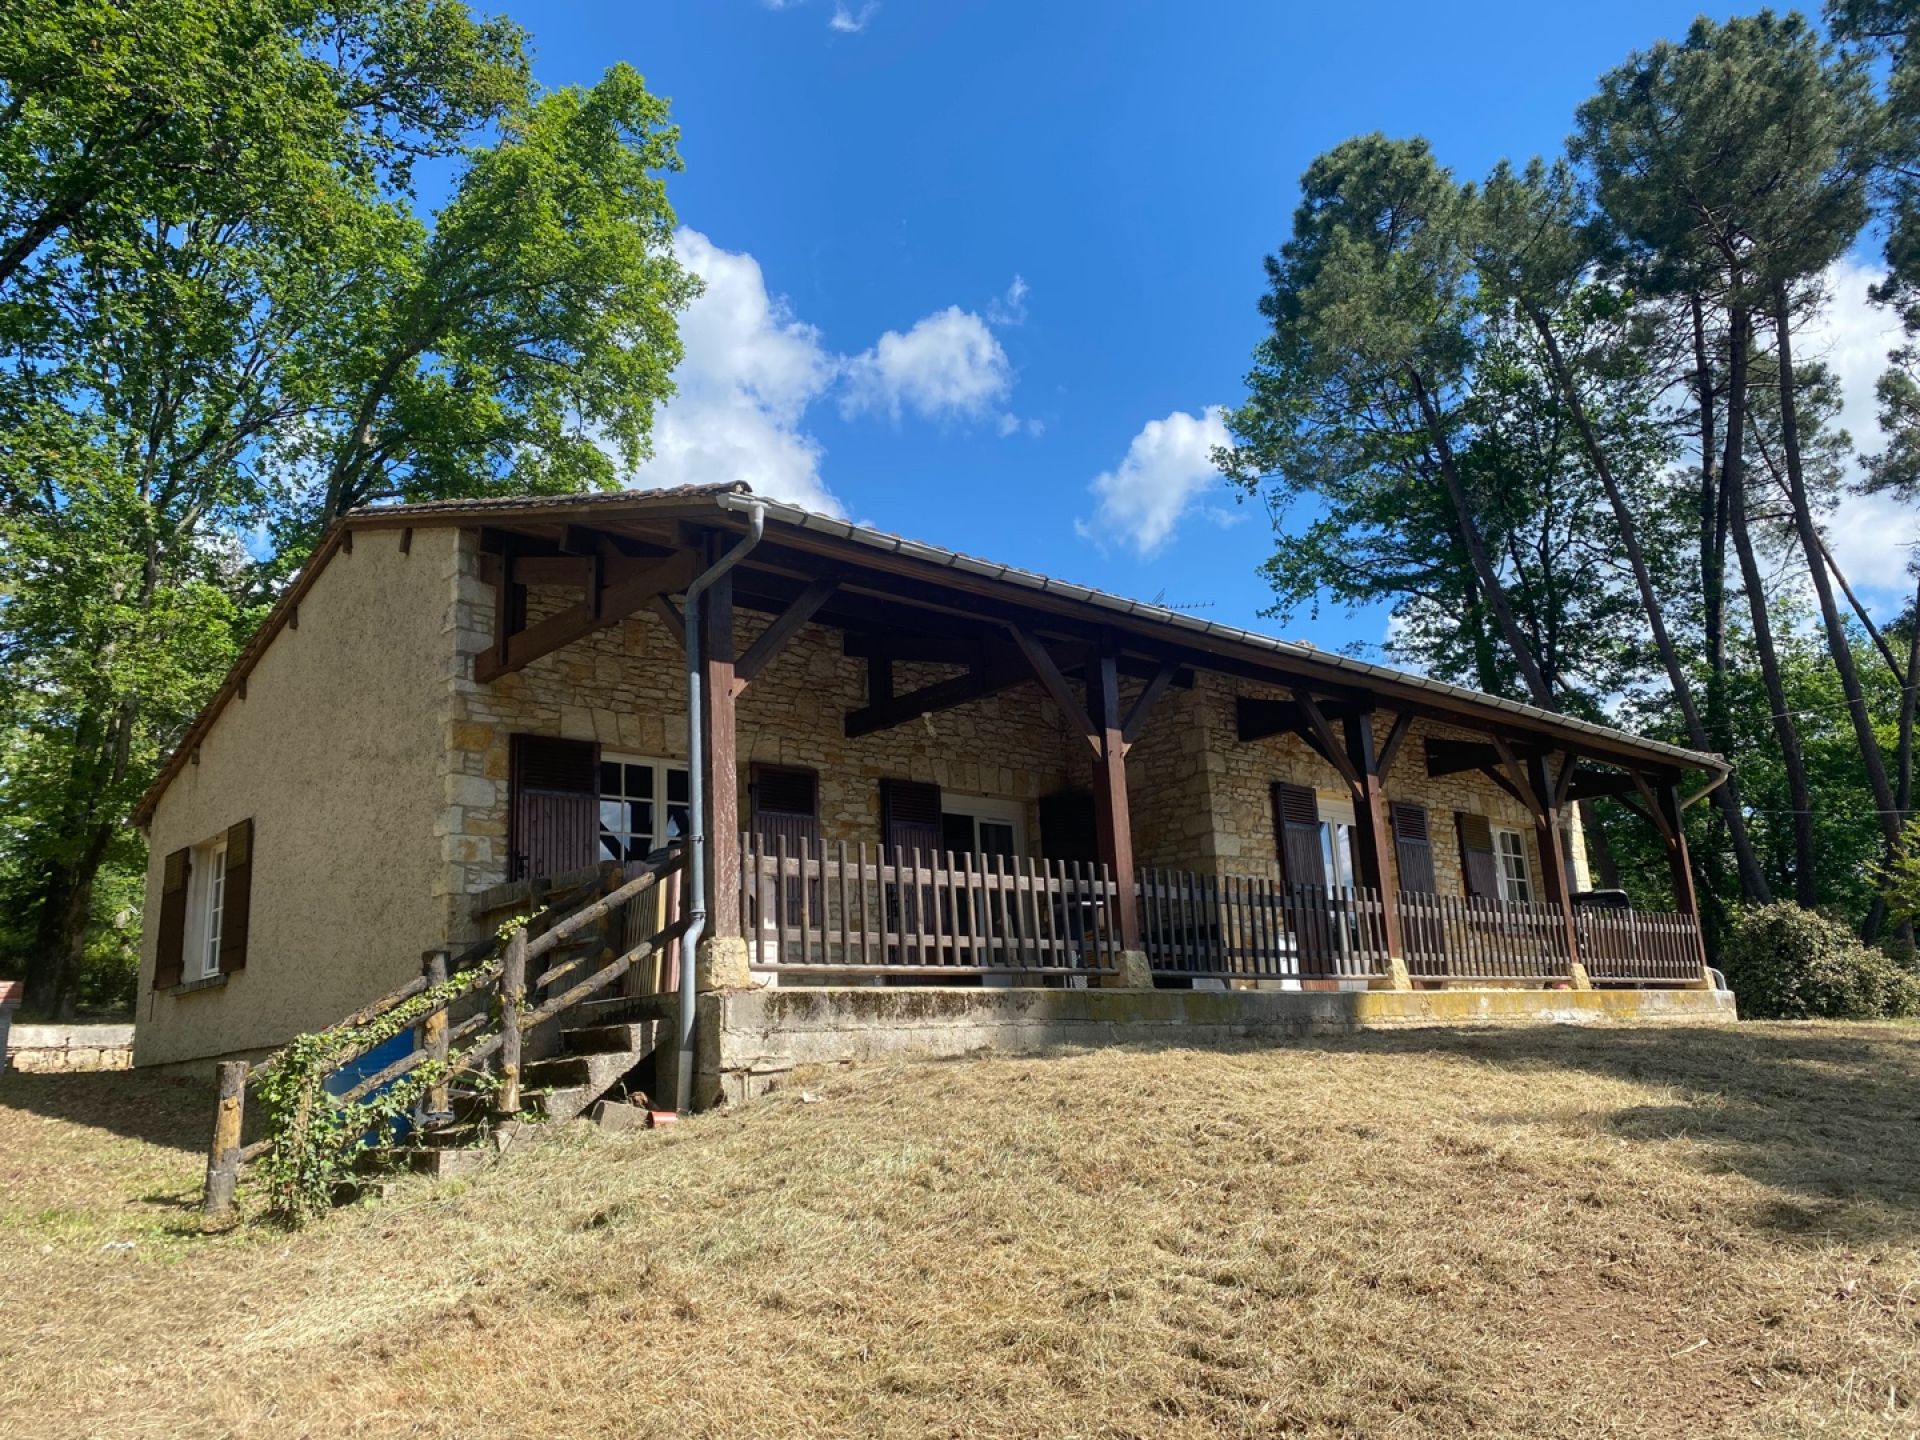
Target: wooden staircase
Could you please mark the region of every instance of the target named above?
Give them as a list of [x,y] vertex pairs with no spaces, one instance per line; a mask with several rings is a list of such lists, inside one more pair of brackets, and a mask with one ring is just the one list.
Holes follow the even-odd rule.
[[467,1107],[467,1116],[425,1129],[404,1144],[369,1151],[364,1168],[371,1171],[400,1168],[441,1177],[465,1174],[483,1167],[498,1152],[586,1114],[602,1100],[624,1102],[628,1093],[637,1093],[633,1073],[656,1052],[669,1024],[664,1018],[591,1023],[559,1031],[560,1053],[525,1066],[519,1115],[503,1117],[477,1111],[486,1097],[475,1097],[477,1105]]
[[[401,1168],[445,1176],[477,1168],[507,1146],[555,1128],[605,1101],[623,1104],[640,1068],[671,1040],[674,1008],[665,958],[677,950],[689,924],[677,901],[685,853],[672,846],[640,862],[600,867],[573,877],[501,887],[478,900],[476,916],[508,909],[511,917],[532,914],[526,923],[455,956],[432,953],[421,975],[328,1030],[344,1042],[328,1061],[326,1091],[300,1103],[338,1106],[350,1133],[362,1128],[351,1109],[415,1072],[420,1093],[405,1143],[360,1151],[355,1166],[363,1172]],[[222,1064],[204,1204],[208,1218],[223,1219],[232,1212],[239,1169],[275,1144],[272,1136],[245,1147],[240,1143],[247,1089],[267,1074],[278,1055],[251,1067],[238,1061]],[[404,1054],[369,1075],[363,1073],[376,1049],[386,1059],[398,1019],[412,1039]],[[658,967],[637,993],[629,977],[648,964]]]

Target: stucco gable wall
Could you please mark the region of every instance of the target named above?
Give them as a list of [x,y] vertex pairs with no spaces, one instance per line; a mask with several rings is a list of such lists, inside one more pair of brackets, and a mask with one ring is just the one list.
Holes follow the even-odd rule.
[[[455,590],[455,531],[421,528],[403,556],[396,533],[363,533],[353,551],[336,553],[299,604],[299,624],[276,635],[248,677],[246,698],[229,701],[201,742],[199,763],[186,765],[160,798],[153,814],[135,1049],[136,1064],[159,1064],[263,1048],[329,1023],[417,973],[422,949],[447,939],[447,885],[433,823],[444,807],[448,674]],[[249,816],[255,821],[248,965],[213,988],[158,993],[151,988],[162,866],[167,852],[204,842]]]

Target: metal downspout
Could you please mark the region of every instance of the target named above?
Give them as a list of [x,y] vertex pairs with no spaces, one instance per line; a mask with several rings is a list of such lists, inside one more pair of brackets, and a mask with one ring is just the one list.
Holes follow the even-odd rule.
[[679,972],[679,1036],[675,1098],[676,1111],[684,1116],[691,1111],[697,1005],[696,960],[708,917],[706,891],[705,749],[702,722],[702,676],[699,608],[701,595],[759,544],[764,532],[765,506],[756,502],[749,510],[749,534],[691,583],[686,591],[684,617],[688,704],[689,791],[688,888],[692,906],[682,939]]

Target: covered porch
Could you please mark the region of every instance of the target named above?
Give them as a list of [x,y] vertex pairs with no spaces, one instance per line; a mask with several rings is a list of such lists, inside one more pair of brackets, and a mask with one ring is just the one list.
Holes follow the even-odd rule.
[[[659,744],[557,737],[555,744],[591,745],[595,768],[649,766],[650,834],[600,827],[601,860],[668,840],[666,814],[700,792],[708,942],[761,985],[908,985],[1303,990],[1701,985],[1706,982],[1682,812],[1725,773],[1716,758],[1017,571],[726,490],[485,508],[465,518],[480,586],[470,653],[472,714],[518,729],[512,702],[535,677],[564,717],[570,692],[609,672],[643,671]],[[1581,798],[1605,795],[1637,811],[1662,839],[1674,884],[1671,907],[1654,914],[1576,902],[1584,864],[1570,811]],[[518,775],[498,880],[538,871],[538,827],[558,833],[571,806],[639,805],[638,792],[528,787]],[[727,562],[699,603],[695,639],[703,761],[695,784],[671,718],[686,694],[687,592],[698,575]],[[572,707],[594,717],[634,704],[631,678]],[[627,736],[625,711],[594,720],[596,734]]]

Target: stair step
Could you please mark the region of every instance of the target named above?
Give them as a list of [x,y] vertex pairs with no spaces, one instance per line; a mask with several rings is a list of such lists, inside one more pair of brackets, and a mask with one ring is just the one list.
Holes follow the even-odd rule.
[[662,1034],[662,1023],[656,1019],[591,1025],[563,1031],[561,1038],[566,1049],[576,1055],[603,1053],[633,1053],[638,1060],[656,1049]]
[[523,1071],[522,1084],[528,1088],[587,1086],[601,1092],[631,1069],[642,1057],[634,1051],[610,1051],[573,1055],[565,1055],[529,1063]]
[[379,1153],[388,1166],[405,1168],[417,1173],[443,1179],[475,1173],[488,1165],[494,1157],[490,1150],[483,1148],[443,1148],[431,1146],[394,1147]]
[[530,1094],[525,1097],[526,1108],[552,1124],[564,1123],[582,1114],[603,1092],[583,1085],[566,1087]]

